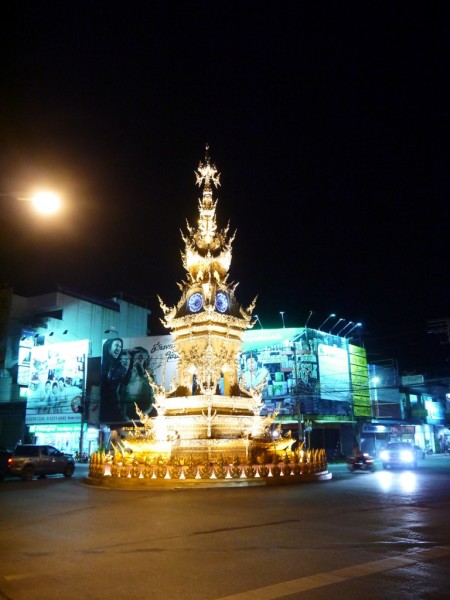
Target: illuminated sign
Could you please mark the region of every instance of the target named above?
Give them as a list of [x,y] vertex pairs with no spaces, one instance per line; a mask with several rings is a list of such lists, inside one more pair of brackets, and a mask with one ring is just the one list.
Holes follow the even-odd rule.
[[[366,354],[364,349],[349,345],[346,339],[319,331],[301,327],[297,328],[260,329],[244,331],[242,350],[239,356],[239,382],[243,387],[256,386],[266,379],[267,383],[262,391],[266,412],[274,411],[277,404],[281,403],[280,415],[295,414],[297,393],[305,397],[315,397],[332,401],[350,402],[354,400],[355,414],[370,415],[371,407],[370,403]],[[154,415],[152,390],[144,373],[144,368],[149,371],[155,382],[169,390],[170,382],[176,378],[178,359],[172,335],[119,339],[105,340],[103,348],[100,422],[111,425],[126,423],[138,418],[135,408],[135,403],[143,413]]]
[[63,424],[78,423],[82,420],[78,408],[81,402],[85,388],[86,376],[86,363],[89,344],[88,340],[77,341],[39,346],[35,346],[31,350],[26,412],[26,424]]
[[17,383],[22,386],[28,386],[30,378],[30,369],[32,348],[34,347],[34,333],[30,331],[22,331],[22,335],[19,343],[18,362],[18,372]]
[[445,414],[443,405],[438,401],[433,401],[429,398],[424,398],[425,407],[428,413],[428,421],[436,421],[445,419]]
[[345,349],[323,344],[319,344],[318,349],[318,356],[320,380],[320,395],[322,399],[345,401],[351,400],[350,387],[350,381],[348,357],[348,353]]
[[167,391],[178,367],[178,358],[171,335],[128,338],[113,338],[104,341],[103,345],[100,396],[101,396],[100,422],[108,424],[119,424],[138,419],[135,404],[143,412],[148,414],[152,411],[153,395],[151,387],[146,376],[147,371],[158,385],[163,385]]
[[30,433],[60,433],[64,432],[75,433],[79,434],[80,430],[80,424],[46,424],[42,425],[30,425]]

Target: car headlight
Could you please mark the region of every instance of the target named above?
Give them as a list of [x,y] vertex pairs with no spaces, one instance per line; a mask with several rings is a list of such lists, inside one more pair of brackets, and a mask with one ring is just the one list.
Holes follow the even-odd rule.
[[389,453],[385,450],[381,452],[380,455],[381,460],[387,460],[389,457]]
[[403,462],[413,462],[414,459],[413,454],[411,451],[406,450],[401,452],[400,457]]

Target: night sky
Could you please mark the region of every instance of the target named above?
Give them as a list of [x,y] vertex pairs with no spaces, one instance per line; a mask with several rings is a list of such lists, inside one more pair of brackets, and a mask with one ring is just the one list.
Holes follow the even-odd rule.
[[147,300],[154,314],[154,333],[162,331],[157,294],[170,306],[179,300],[177,282],[185,278],[180,256],[186,219],[194,226],[199,212],[194,173],[209,142],[211,158],[222,175],[217,215],[219,224],[237,231],[229,280],[238,281],[237,298],[246,307],[258,294],[256,313],[264,327],[282,326],[280,311],[284,311],[286,327],[306,324],[317,328],[331,312],[363,325],[361,337],[371,360],[397,360],[402,370],[425,372],[449,368],[449,346],[427,333],[427,320],[450,316],[448,255],[449,233],[449,84],[450,6],[448,1],[398,2],[169,1],[159,2],[15,2],[11,19],[3,26],[3,79],[0,108],[0,191],[25,196],[37,185],[47,185],[62,192],[66,210],[55,221],[39,219],[30,213],[28,204],[4,197],[1,221],[2,282],[12,284],[17,293],[33,294],[51,290],[58,284],[102,297],[121,292]]

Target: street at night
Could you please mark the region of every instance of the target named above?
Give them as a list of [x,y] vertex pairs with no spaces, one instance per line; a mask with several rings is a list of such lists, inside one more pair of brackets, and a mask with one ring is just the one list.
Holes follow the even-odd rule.
[[450,598],[450,324],[448,249],[449,199],[448,70],[450,16],[449,1],[378,3],[350,0],[343,2],[180,2],[153,0],[147,3],[39,2],[15,0],[4,29],[5,78],[0,115],[0,591],[0,600],[329,600],[442,600]]
[[1,573],[0,598],[12,600],[42,600],[44,588],[46,600],[85,598],[90,600],[114,597],[151,599],[181,598],[190,600],[311,599],[339,598],[443,599],[448,597],[450,556],[449,490],[450,456],[436,455],[420,460],[417,470],[383,470],[378,461],[376,473],[350,473],[344,463],[329,466],[334,476],[331,481],[293,486],[256,488],[159,491],[121,491],[93,488],[84,483],[88,465],[77,465],[76,477],[70,481],[57,476],[26,482],[9,478],[1,483]]

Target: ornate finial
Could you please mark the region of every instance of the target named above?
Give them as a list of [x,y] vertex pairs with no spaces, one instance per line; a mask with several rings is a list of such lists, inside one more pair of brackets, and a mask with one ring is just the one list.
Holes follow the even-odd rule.
[[220,184],[220,173],[217,172],[216,166],[210,164],[209,150],[209,146],[210,145],[206,144],[205,157],[205,163],[200,162],[198,169],[198,172],[195,172],[196,178],[196,183],[200,188],[203,183],[206,191],[211,191],[211,182],[215,185],[216,189]]

